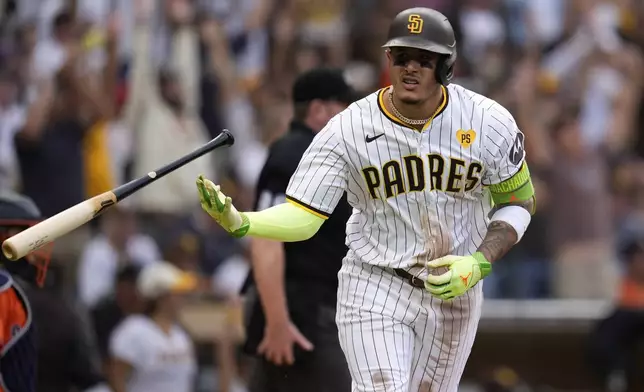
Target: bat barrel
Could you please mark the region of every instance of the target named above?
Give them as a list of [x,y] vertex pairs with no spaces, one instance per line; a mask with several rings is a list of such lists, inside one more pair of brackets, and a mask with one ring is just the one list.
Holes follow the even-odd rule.
[[114,204],[117,200],[112,192],[107,192],[90,199],[86,200],[59,213],[13,236],[2,243],[2,252],[8,259],[14,261],[19,259],[79,227],[92,219],[96,216],[96,212]]

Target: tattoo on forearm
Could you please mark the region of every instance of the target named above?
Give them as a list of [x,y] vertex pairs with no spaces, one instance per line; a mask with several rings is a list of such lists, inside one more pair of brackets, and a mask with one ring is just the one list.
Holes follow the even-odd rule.
[[494,221],[489,225],[487,234],[478,249],[490,263],[498,260],[504,256],[517,241],[517,234],[514,228],[507,223],[500,221]]
[[[504,256],[512,247],[517,241],[517,233],[513,227],[507,223],[500,221],[493,221],[488,227],[488,231],[481,245],[479,246],[478,251],[482,253],[489,262],[495,262]],[[496,205],[489,214],[489,218],[499,209],[510,205],[514,205],[522,207],[532,214],[534,213],[535,205],[535,198],[533,197],[528,200],[518,202]]]

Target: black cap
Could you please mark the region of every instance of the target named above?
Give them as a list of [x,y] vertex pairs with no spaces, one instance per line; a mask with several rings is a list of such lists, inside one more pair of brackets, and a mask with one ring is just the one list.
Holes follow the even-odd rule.
[[116,282],[128,282],[135,283],[141,270],[140,266],[133,264],[126,264],[118,269],[116,277]]
[[345,80],[342,70],[330,68],[316,68],[306,72],[297,77],[292,90],[292,99],[294,103],[302,103],[309,102],[316,99],[328,101],[337,101],[349,104],[357,99],[357,94]]

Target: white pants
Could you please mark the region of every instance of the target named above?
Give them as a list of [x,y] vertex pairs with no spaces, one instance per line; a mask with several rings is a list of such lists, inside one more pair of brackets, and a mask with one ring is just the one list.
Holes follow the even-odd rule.
[[416,288],[390,270],[346,258],[339,273],[339,288],[336,320],[338,324],[340,343],[345,354],[352,378],[352,392],[456,392],[474,341],[480,316],[483,296],[480,283],[463,296],[448,302],[433,297],[422,288]]

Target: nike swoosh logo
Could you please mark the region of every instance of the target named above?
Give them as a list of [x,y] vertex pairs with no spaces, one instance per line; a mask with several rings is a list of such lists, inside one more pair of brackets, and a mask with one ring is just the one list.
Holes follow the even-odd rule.
[[382,136],[384,136],[384,133],[379,134],[374,136],[366,136],[365,139],[366,142],[369,143],[377,139]]

